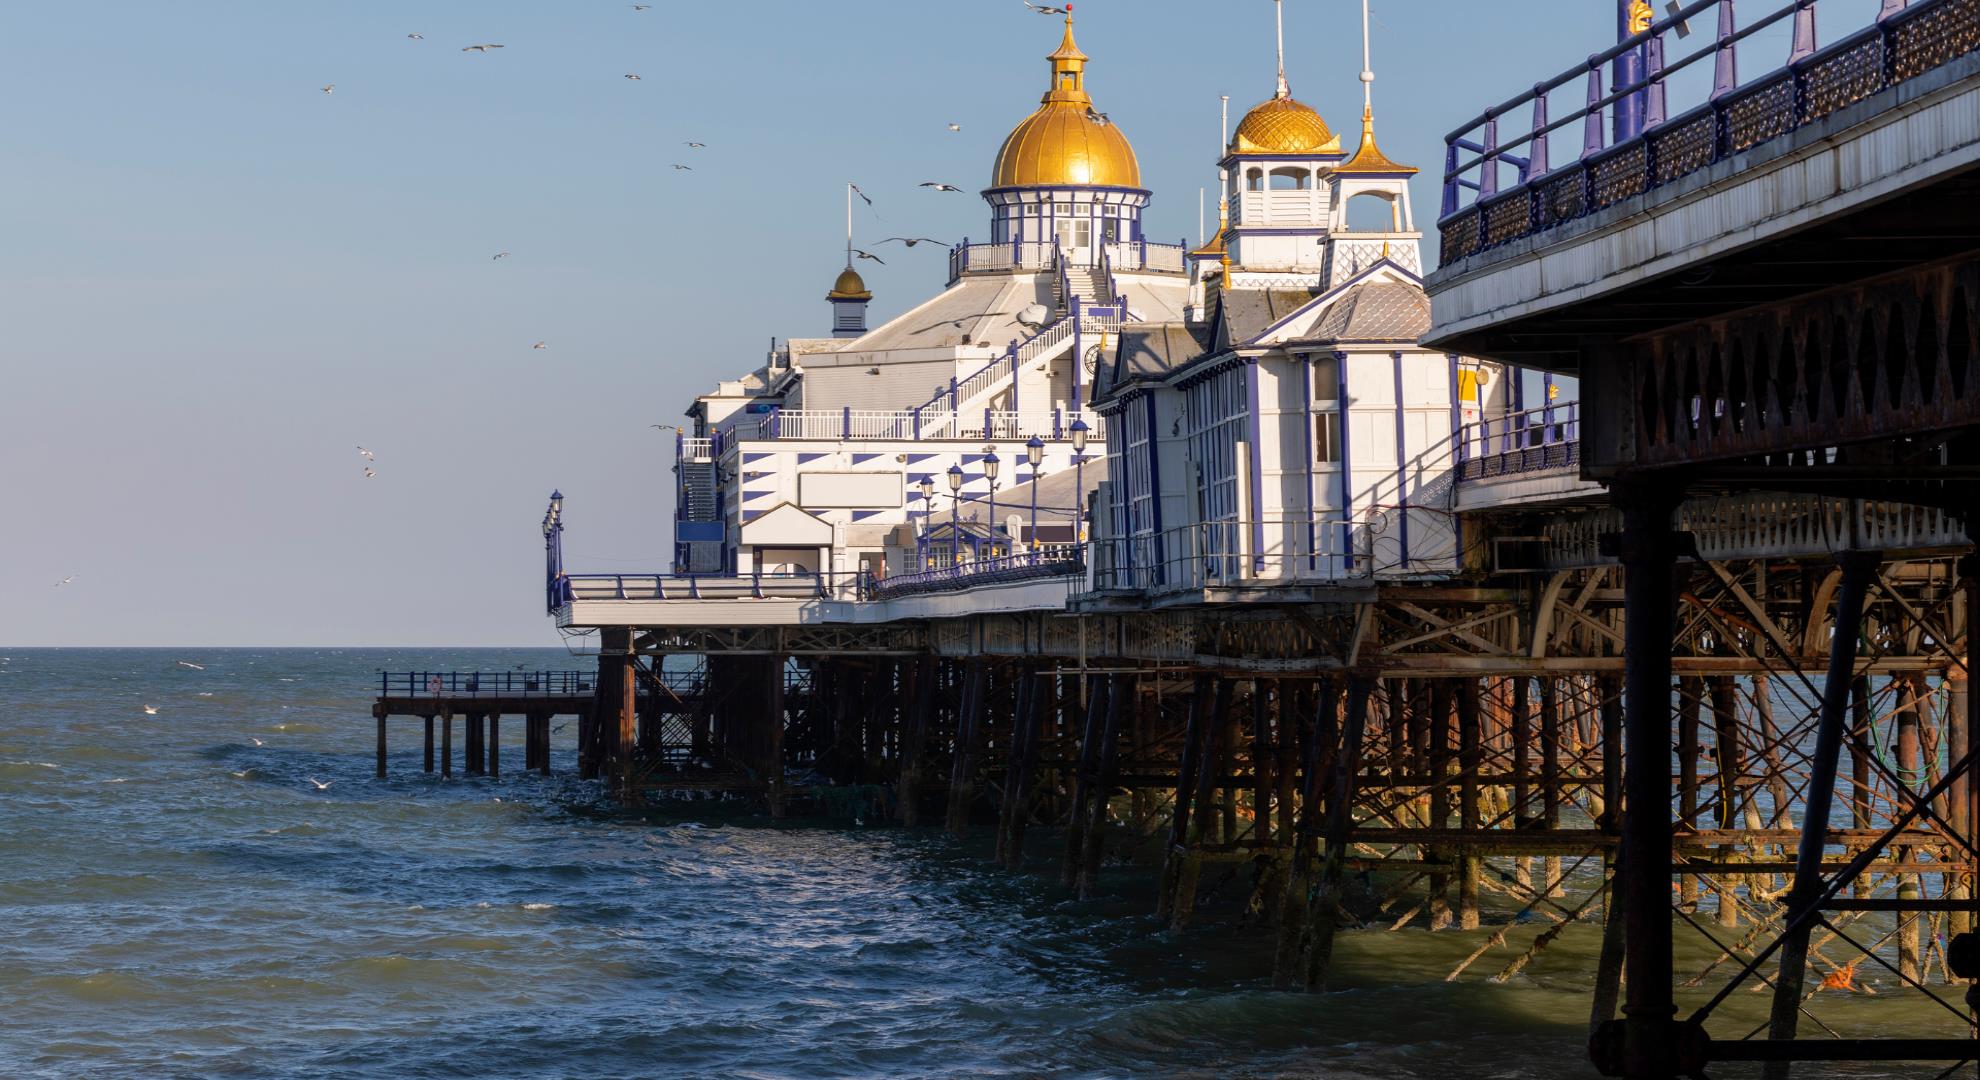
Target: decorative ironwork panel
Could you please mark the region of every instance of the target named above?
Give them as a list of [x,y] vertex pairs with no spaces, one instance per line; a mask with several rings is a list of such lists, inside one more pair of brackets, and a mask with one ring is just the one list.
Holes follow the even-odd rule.
[[1711,164],[1717,157],[1718,116],[1708,109],[1693,117],[1679,120],[1658,129],[1649,136],[1655,148],[1655,184],[1665,184]]
[[1661,465],[1823,449],[1848,443],[1980,424],[1980,389],[1973,378],[1980,366],[1980,258],[1964,257],[1732,316],[1690,324],[1641,338],[1634,388],[1639,465]]
[[1583,216],[1588,210],[1586,172],[1578,166],[1561,175],[1540,182],[1536,208],[1536,229],[1545,229]]
[[1980,0],[1952,0],[1895,23],[1892,29],[1892,77],[1899,81],[1915,77],[1980,47]]
[[1729,152],[1740,152],[1784,134],[1795,126],[1796,118],[1794,96],[1795,80],[1791,71],[1730,101],[1724,107]]
[[1591,210],[1604,208],[1644,193],[1648,186],[1647,167],[1648,156],[1646,144],[1638,142],[1590,165]]
[[1826,56],[1806,69],[1803,96],[1803,122],[1813,121],[1877,93],[1885,87],[1884,44],[1881,33],[1873,35],[1840,53]]
[[1485,208],[1485,246],[1495,246],[1527,235],[1531,230],[1530,197],[1526,191],[1520,191],[1499,201],[1488,204]]
[[1440,229],[1442,262],[1449,263],[1480,251],[1480,212],[1474,208],[1447,222]]

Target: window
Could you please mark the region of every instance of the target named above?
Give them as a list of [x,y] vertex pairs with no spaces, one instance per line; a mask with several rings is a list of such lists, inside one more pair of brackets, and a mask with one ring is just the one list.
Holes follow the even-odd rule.
[[1288,168],[1274,169],[1269,176],[1270,190],[1307,190],[1310,180],[1310,175],[1305,169]]
[[1316,463],[1339,465],[1342,459],[1340,415],[1336,407],[1314,413],[1314,421],[1316,452]]
[[1265,190],[1265,181],[1263,171],[1254,167],[1246,173],[1246,189],[1250,191],[1260,191]]

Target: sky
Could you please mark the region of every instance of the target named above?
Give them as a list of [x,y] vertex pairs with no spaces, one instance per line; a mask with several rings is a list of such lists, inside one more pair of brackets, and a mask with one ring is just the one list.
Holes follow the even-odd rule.
[[[979,191],[1004,133],[1037,106],[1060,27],[1011,0],[685,2],[604,0],[67,1],[8,5],[0,25],[0,395],[0,645],[530,645],[560,640],[542,610],[542,511],[553,487],[565,493],[567,563],[573,571],[664,572],[670,558],[672,432],[693,395],[759,365],[771,338],[827,333],[825,294],[843,260],[844,182],[856,181],[877,203],[854,221],[861,243],[892,235],[984,238],[989,225]],[[1220,93],[1231,95],[1233,120],[1273,90],[1272,5],[1265,0],[1082,0],[1077,5],[1092,94],[1135,145],[1152,201],[1150,237],[1196,239],[1198,188],[1215,185]],[[1442,137],[1451,127],[1613,41],[1614,9],[1599,0],[1376,0],[1374,34],[1378,131],[1389,156],[1425,168],[1412,197],[1432,260]],[[1360,14],[1354,0],[1287,0],[1287,66],[1292,88],[1353,145],[1360,111]],[[891,245],[886,267],[863,262],[876,324],[942,288],[944,252]],[[962,185],[960,196],[917,188],[925,179]],[[376,453],[376,478],[365,478],[359,444]]]

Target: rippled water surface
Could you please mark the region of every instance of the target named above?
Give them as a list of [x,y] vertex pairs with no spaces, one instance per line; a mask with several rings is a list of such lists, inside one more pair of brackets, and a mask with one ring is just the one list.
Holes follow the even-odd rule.
[[[1103,900],[1074,902],[1051,879],[1056,834],[1035,833],[1031,874],[989,868],[986,842],[827,821],[779,827],[691,803],[664,817],[626,818],[599,805],[596,788],[571,779],[572,730],[556,735],[558,776],[440,781],[420,774],[414,725],[397,727],[390,781],[373,780],[371,698],[377,668],[575,668],[562,651],[0,651],[0,1076],[651,1077],[1024,1076],[1581,1077],[1594,931],[1576,927],[1512,984],[1484,984],[1497,958],[1451,985],[1442,976],[1484,936],[1360,931],[1343,937],[1335,995],[1269,991],[1270,936],[1217,916],[1180,937],[1151,922],[1153,869],[1124,863],[1107,870]],[[505,724],[505,765],[521,765],[521,724]]]

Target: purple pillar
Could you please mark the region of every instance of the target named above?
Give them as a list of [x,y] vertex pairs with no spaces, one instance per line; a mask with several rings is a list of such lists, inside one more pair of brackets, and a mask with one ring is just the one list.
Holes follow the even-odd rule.
[[1479,199],[1483,201],[1491,198],[1498,193],[1498,142],[1496,117],[1488,115],[1484,128],[1484,149],[1479,180]]
[[1666,119],[1666,92],[1662,76],[1664,64],[1664,47],[1662,33],[1651,37],[1646,46],[1648,88],[1645,128],[1663,124]]
[[1584,141],[1582,154],[1584,158],[1600,152],[1605,146],[1602,111],[1598,105],[1603,96],[1600,64],[1591,58],[1586,93],[1586,111],[1584,123]]
[[1794,63],[1813,55],[1817,49],[1817,37],[1814,5],[1817,0],[1797,0],[1797,9],[1793,21],[1793,39],[1789,62]]
[[1713,98],[1717,98],[1732,91],[1738,84],[1737,45],[1731,40],[1736,32],[1735,0],[1721,0],[1718,12],[1718,45],[1715,62]]
[[1533,133],[1529,149],[1530,157],[1522,176],[1522,182],[1529,182],[1544,175],[1549,171],[1548,124],[1548,109],[1546,92],[1536,84],[1533,111],[1532,127]]
[[1445,176],[1441,209],[1441,216],[1447,217],[1457,211],[1459,198],[1459,179],[1457,173],[1459,157],[1459,149],[1454,141],[1447,141]]

